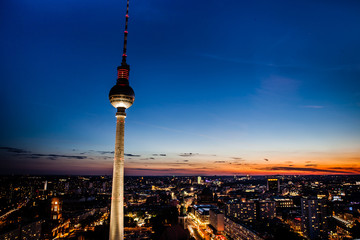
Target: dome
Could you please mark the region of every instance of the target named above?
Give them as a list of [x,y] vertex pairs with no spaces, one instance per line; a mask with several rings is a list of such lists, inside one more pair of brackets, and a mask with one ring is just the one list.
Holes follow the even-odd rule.
[[109,99],[112,105],[116,108],[121,107],[128,108],[133,104],[135,97],[135,95],[133,89],[128,85],[123,85],[123,86],[116,84],[118,85],[113,86],[110,91],[109,94]]

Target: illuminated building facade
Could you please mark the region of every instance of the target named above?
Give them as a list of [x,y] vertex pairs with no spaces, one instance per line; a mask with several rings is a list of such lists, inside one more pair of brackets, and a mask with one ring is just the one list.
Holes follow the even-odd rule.
[[209,224],[218,232],[223,232],[224,230],[224,213],[217,209],[210,209],[209,214]]
[[242,201],[233,201],[229,202],[226,206],[227,212],[227,216],[229,216],[237,219],[243,221],[247,221],[251,222],[255,220],[257,218],[256,203],[257,202],[244,200]]
[[126,61],[127,54],[126,56],[127,37],[128,31],[127,32],[128,20],[129,0],[127,0],[126,20],[125,24],[123,53],[121,66],[117,67],[117,81],[116,85],[112,87],[109,93],[109,99],[112,105],[117,109],[116,118],[116,128],[115,147],[113,173],[111,207],[110,218],[110,227],[109,240],[124,240],[124,142],[125,120],[126,115],[125,110],[133,104],[135,97],[134,91],[129,85],[129,75],[130,67]]
[[31,223],[24,226],[20,226],[14,230],[1,235],[0,234],[0,239],[3,240],[14,240],[21,239],[32,240],[36,240],[41,239],[42,225],[45,221],[44,220],[40,220]]
[[267,191],[274,192],[274,193],[277,192],[277,193],[280,192],[280,184],[279,179],[273,178],[269,179],[267,179]]
[[266,200],[261,200],[257,202],[257,212],[258,218],[262,220],[267,219],[271,219],[275,217],[276,217],[276,205],[274,201]]
[[227,217],[226,216],[224,222],[224,226],[225,232],[224,230],[225,235],[231,239],[236,240],[261,240],[264,239],[260,237],[256,232],[251,230],[244,225],[238,222],[234,219]]
[[277,208],[289,208],[294,207],[293,199],[289,198],[281,197],[282,196],[280,196],[273,197],[274,200]]
[[310,239],[323,239],[327,237],[326,229],[327,207],[326,200],[313,198],[302,198],[301,201],[302,223],[302,227],[301,227],[303,234],[307,236]]
[[51,219],[54,220],[60,220],[62,216],[62,201],[58,198],[56,197],[51,199]]
[[211,209],[215,209],[216,207],[212,205],[194,205],[193,208],[193,213],[198,220],[203,224],[209,224],[209,213]]

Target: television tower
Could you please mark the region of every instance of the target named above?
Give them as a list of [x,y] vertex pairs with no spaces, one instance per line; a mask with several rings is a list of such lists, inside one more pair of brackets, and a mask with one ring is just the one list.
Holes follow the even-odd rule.
[[124,131],[126,114],[125,110],[133,104],[135,97],[134,91],[129,85],[129,73],[130,67],[126,62],[126,57],[127,37],[128,31],[127,31],[129,15],[128,16],[129,4],[129,0],[127,0],[127,7],[125,20],[124,43],[121,67],[117,66],[117,81],[116,85],[112,87],[109,93],[109,99],[111,104],[117,109],[116,116],[117,121],[116,126],[115,149],[113,170],[112,193],[110,219],[110,227],[109,240],[124,240]]

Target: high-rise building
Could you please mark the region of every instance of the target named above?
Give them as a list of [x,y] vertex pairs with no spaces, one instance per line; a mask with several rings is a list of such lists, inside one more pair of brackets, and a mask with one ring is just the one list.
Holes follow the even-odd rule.
[[259,236],[256,232],[250,229],[245,225],[230,217],[225,217],[224,224],[224,231],[225,235],[231,239],[238,240],[245,240],[243,239],[250,240],[263,240],[263,238]]
[[305,235],[310,239],[322,239],[326,238],[326,229],[327,207],[326,200],[322,199],[312,198],[302,198],[301,201],[302,223],[301,229],[304,235]]
[[46,191],[47,191],[48,180],[47,182],[47,179],[44,183],[44,187],[43,190]]
[[267,179],[267,191],[274,192],[280,192],[280,184],[279,179],[273,178],[269,178],[271,179]]
[[62,215],[62,202],[59,198],[55,197],[51,199],[51,219],[53,220],[57,220],[61,219]]
[[279,196],[276,196],[272,198],[275,202],[277,208],[289,208],[294,207],[293,199],[291,198]]
[[209,222],[212,227],[218,232],[223,232],[224,230],[224,219],[225,215],[218,209],[210,209],[209,214]]
[[130,67],[126,61],[126,56],[127,36],[128,32],[127,30],[129,15],[128,16],[129,4],[129,0],[127,0],[127,5],[125,21],[124,42],[122,61],[121,65],[117,69],[117,81],[116,85],[112,87],[109,93],[109,99],[111,103],[117,110],[116,117],[117,121],[116,126],[116,132],[115,147],[113,173],[111,207],[110,218],[110,229],[109,240],[124,240],[124,141],[125,119],[126,115],[125,110],[133,104],[135,97],[134,91],[129,85],[129,73]]
[[241,201],[240,200],[234,201],[229,202],[226,206],[226,211],[227,209],[226,215],[240,220],[250,222],[254,221],[257,217],[256,206],[256,202],[252,201],[248,201],[245,199]]
[[257,215],[258,219],[264,220],[265,219],[274,219],[272,218],[276,217],[276,205],[274,201],[268,200],[259,200],[261,201],[257,201]]

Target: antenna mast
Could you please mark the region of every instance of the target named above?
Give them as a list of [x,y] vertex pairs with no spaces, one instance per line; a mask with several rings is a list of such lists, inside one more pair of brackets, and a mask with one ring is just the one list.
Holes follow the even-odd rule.
[[129,17],[128,13],[129,9],[129,0],[127,0],[127,6],[126,13],[125,17],[126,17],[125,23],[124,40],[123,52],[122,59],[122,65],[127,65],[126,60],[127,54],[126,56],[127,46],[127,41],[128,29],[127,31],[128,27],[128,21]]

